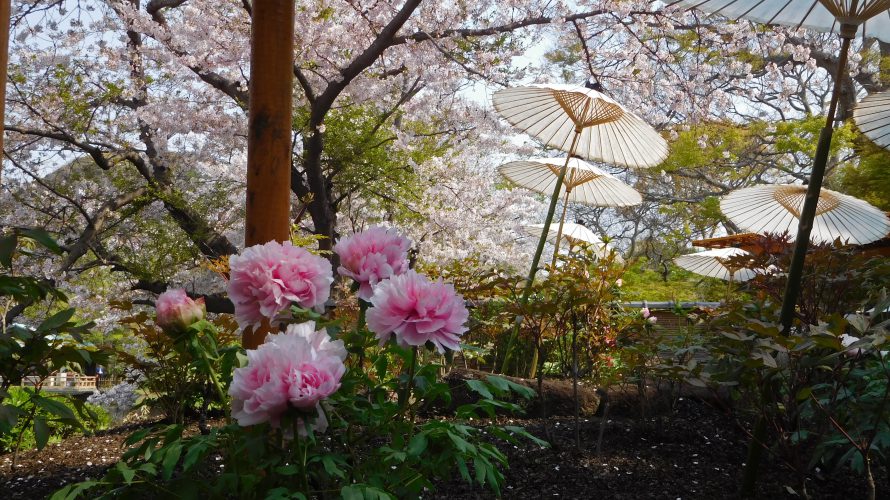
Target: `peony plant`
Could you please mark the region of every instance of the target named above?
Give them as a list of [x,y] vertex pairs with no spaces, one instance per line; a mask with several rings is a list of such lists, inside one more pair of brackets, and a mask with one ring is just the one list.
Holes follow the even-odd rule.
[[[333,273],[329,261],[289,244],[270,243],[251,247],[230,259],[229,292],[241,330],[267,322],[277,327],[258,348],[246,351],[226,382],[225,392],[231,399],[230,424],[203,435],[183,437],[183,425],[140,432],[127,442],[134,445],[102,481],[62,489],[55,498],[67,498],[90,487],[125,488],[137,491],[176,491],[184,496],[306,498],[322,497],[375,498],[416,497],[434,485],[433,479],[458,475],[499,492],[507,457],[485,436],[493,436],[515,445],[522,436],[541,446],[546,444],[517,427],[467,425],[471,420],[500,411],[519,411],[517,404],[499,399],[516,394],[529,399],[531,390],[494,376],[467,385],[481,397],[478,402],[457,407],[453,419],[417,419],[432,406],[448,407],[451,388],[439,378],[441,354],[460,349],[460,338],[467,330],[468,312],[460,295],[440,279],[434,282],[408,268],[407,251],[411,241],[393,230],[373,228],[340,240],[334,248],[341,257],[340,275],[352,278],[360,312],[353,330],[343,330],[343,319],[330,319],[321,306],[327,301]],[[192,319],[190,306],[177,291],[159,302],[158,321],[168,321],[160,306],[170,299],[170,324],[178,326]],[[196,331],[206,320],[188,326],[186,332]]]

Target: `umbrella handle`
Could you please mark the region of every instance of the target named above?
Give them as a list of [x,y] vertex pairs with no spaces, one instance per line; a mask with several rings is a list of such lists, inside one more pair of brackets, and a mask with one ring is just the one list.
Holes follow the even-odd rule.
[[[568,200],[570,193],[570,188],[567,188],[566,191],[560,222],[557,234],[555,241],[553,257],[551,266],[555,267],[557,259],[561,238],[562,237],[564,224]],[[568,159],[567,160],[565,169],[567,169]]]

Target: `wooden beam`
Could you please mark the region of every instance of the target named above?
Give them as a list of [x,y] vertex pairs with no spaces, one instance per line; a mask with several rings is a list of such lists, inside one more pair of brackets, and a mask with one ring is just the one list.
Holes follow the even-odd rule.
[[[247,188],[245,244],[249,246],[268,242],[288,240],[290,227],[290,192],[292,115],[294,24],[294,0],[264,0],[253,3],[251,45],[251,63],[249,95]],[[241,345],[249,349],[255,348],[262,342],[268,330],[262,328],[255,331],[245,330]]]
[[11,0],[0,0],[0,184],[2,184],[4,135],[6,90],[8,67],[10,23]]

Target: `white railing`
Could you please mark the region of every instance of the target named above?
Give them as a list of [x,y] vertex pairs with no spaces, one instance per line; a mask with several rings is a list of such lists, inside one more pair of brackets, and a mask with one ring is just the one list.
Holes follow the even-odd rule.
[[43,380],[38,376],[29,376],[24,378],[22,382],[22,386],[26,386],[35,387],[39,385],[42,389],[47,390],[85,389],[96,389],[97,385],[97,376],[87,376],[75,373],[67,372],[51,375]]

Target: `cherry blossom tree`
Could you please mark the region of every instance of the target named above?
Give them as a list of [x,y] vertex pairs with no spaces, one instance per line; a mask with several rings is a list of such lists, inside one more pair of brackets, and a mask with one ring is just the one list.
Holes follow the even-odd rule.
[[[766,30],[746,22],[729,22],[640,0],[426,2],[349,0],[329,2],[297,2],[292,182],[294,219],[300,228],[322,236],[320,247],[328,250],[340,231],[386,221],[406,226],[426,260],[460,258],[473,251],[489,259],[520,265],[523,243],[515,229],[540,217],[540,199],[522,191],[505,189],[492,171],[501,154],[530,154],[536,147],[521,147],[486,105],[467,97],[480,82],[489,87],[553,79],[578,83],[592,79],[671,137],[678,152],[662,170],[615,172],[642,189],[648,202],[637,210],[585,210],[574,206],[570,216],[594,225],[631,248],[666,224],[685,225],[682,209],[661,210],[664,205],[697,204],[746,183],[799,177],[810,162],[806,153],[794,154],[788,136],[807,142],[807,117],[820,114],[835,61],[832,36],[787,29]],[[42,266],[49,277],[69,276],[99,267],[125,273],[125,285],[159,293],[169,281],[199,283],[203,295],[217,291],[199,263],[234,253],[241,244],[251,1],[169,0],[40,0],[14,3],[6,150],[9,173],[3,180],[4,225],[20,225],[27,220],[52,229],[65,246],[65,256]],[[856,95],[881,89],[885,45],[865,40],[851,60],[842,113],[848,113]],[[517,58],[541,43],[551,46],[543,65]],[[62,182],[81,161],[91,162],[90,174]],[[854,137],[836,154],[834,165],[848,164]],[[701,221],[687,237],[692,238],[718,229]],[[693,165],[686,160],[696,147],[708,151]],[[175,250],[153,260],[149,256],[170,244]],[[798,124],[790,130],[776,124],[783,119]]]

